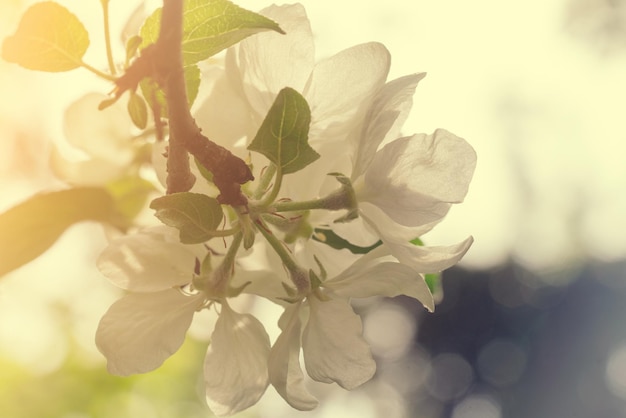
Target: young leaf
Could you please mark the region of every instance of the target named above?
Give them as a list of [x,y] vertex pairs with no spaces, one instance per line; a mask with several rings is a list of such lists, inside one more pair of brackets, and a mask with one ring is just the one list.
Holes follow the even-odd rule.
[[147,108],[146,104],[143,98],[135,92],[131,91],[130,94],[127,109],[134,125],[138,128],[142,130],[146,128],[148,115]]
[[93,187],[82,187],[72,189],[45,193],[36,195],[12,208],[0,215],[0,276],[5,274],[21,266],[34,259],[46,251],[60,236],[67,228],[77,222],[89,220],[116,224],[117,216],[114,200],[105,189]]
[[139,35],[135,35],[128,39],[126,43],[126,66],[128,66],[130,62],[137,54],[139,48],[142,43],[142,39]]
[[82,58],[89,45],[89,38],[88,33],[77,17],[64,7],[50,1],[35,4],[28,9],[23,16],[14,35],[3,40],[2,57],[7,61],[16,63],[28,69],[52,72],[60,72],[74,69],[82,65]]
[[153,200],[150,207],[156,211],[155,216],[165,224],[179,229],[180,233],[179,237],[181,242],[187,244],[201,243],[207,241],[215,235],[214,233],[222,221],[223,217],[223,213],[220,205],[217,200],[201,194],[186,192],[167,195]]
[[[183,41],[182,45],[183,61],[185,66],[204,60],[233,45],[249,36],[262,31],[271,30],[284,34],[277,23],[263,16],[239,7],[227,0],[185,0],[183,14]],[[143,47],[156,42],[159,32],[161,16],[161,9],[157,9],[146,21],[140,32],[143,42]]]
[[291,88],[284,88],[279,93],[252,142],[248,145],[249,150],[258,152],[264,155],[278,167],[282,169],[282,175],[298,171],[318,159],[320,155],[310,147],[307,141],[311,117],[309,107],[306,101],[298,92]]

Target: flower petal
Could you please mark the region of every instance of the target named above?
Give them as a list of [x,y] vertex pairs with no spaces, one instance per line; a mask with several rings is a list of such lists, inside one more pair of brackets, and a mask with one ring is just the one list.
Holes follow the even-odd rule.
[[319,62],[314,69],[306,89],[303,93],[311,107],[312,122],[309,136],[313,140],[321,140],[340,139],[339,136],[346,135],[356,122],[355,118],[360,112],[364,112],[377,90],[384,84],[390,67],[390,55],[387,49],[380,43],[372,42],[355,46],[342,51],[327,59]]
[[121,177],[127,169],[125,166],[112,163],[109,161],[93,158],[85,160],[75,160],[67,159],[61,152],[53,143],[49,159],[51,168],[57,177],[71,184],[78,185],[88,185],[101,186],[106,183]]
[[112,374],[125,376],[137,373],[143,373],[156,369],[170,356],[179,349],[182,344],[195,312],[204,303],[201,296],[186,296],[177,290],[171,289],[162,292],[130,294],[115,302],[104,315],[99,324],[96,334],[96,346],[107,359],[107,369]]
[[354,297],[361,298],[376,296],[394,297],[400,295],[406,295],[417,299],[430,311],[434,311],[434,299],[422,276],[410,267],[400,263],[387,261],[372,266],[366,269],[349,269],[338,276],[324,282],[324,286],[332,291],[334,295],[346,298]]
[[370,202],[384,210],[395,221],[404,225],[415,226],[441,219],[447,212],[451,203],[461,202],[466,194],[473,174],[476,162],[476,155],[472,147],[464,140],[444,130],[437,130],[431,136],[422,134],[398,139],[388,144],[377,152],[365,174],[363,188],[357,191],[357,199]]
[[98,258],[97,265],[100,271],[116,285],[128,290],[143,292],[149,292],[163,290],[191,282],[196,256],[192,250],[192,246],[186,246],[178,242],[174,235],[177,231],[166,227],[156,227],[141,231],[135,234],[124,236],[114,239]]
[[301,302],[287,307],[279,321],[282,332],[272,347],[269,358],[269,374],[270,382],[289,405],[298,410],[311,410],[317,407],[318,401],[307,390],[304,383],[304,376],[300,365],[301,331],[300,309]]
[[204,372],[206,388],[206,398],[209,408],[218,416],[230,415],[245,409],[255,404],[264,393],[269,383],[267,364],[270,348],[269,337],[261,323],[253,316],[249,314],[241,314],[232,310],[227,303],[223,303],[221,312],[214,330],[204,364]]
[[382,240],[389,248],[391,252],[400,262],[409,266],[421,273],[434,273],[442,271],[456,264],[465,254],[473,242],[473,237],[469,236],[465,241],[449,246],[417,246],[410,243],[389,241]]
[[400,130],[408,115],[412,106],[412,97],[419,81],[425,77],[426,73],[419,73],[406,76],[386,83],[376,95],[365,117],[362,128],[355,131],[355,138],[351,139],[355,142],[356,150],[354,160],[354,166],[351,178],[356,179],[363,173],[374,157],[381,143],[387,140],[398,138]]
[[131,137],[131,121],[121,100],[103,110],[98,110],[98,104],[109,97],[96,93],[89,93],[70,105],[64,116],[64,130],[68,142],[92,156],[122,166],[129,162],[133,157]]
[[303,6],[299,4],[279,6],[271,6],[261,11],[263,15],[277,22],[286,33],[285,35],[272,32],[262,32],[246,39],[232,50],[235,54],[237,67],[233,68],[228,66],[229,60],[225,69],[233,75],[240,73],[241,80],[238,84],[242,85],[246,97],[259,118],[259,124],[271,106],[276,96],[281,89],[288,86],[298,91],[302,91],[314,65],[314,43],[309,21]]
[[373,359],[368,345],[362,337],[362,324],[360,318],[355,314],[347,300],[332,299],[328,301],[321,301],[314,297],[309,297],[310,316],[303,335],[303,347],[304,359],[307,371],[310,377],[317,381],[328,383],[336,382],[345,389],[352,389],[368,381],[375,373],[376,365]]

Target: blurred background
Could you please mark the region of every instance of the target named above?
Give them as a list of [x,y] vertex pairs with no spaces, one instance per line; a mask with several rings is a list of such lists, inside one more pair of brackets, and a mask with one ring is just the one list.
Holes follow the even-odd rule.
[[[384,43],[392,54],[391,79],[413,72],[429,72],[417,90],[404,133],[429,132],[441,126],[467,139],[478,152],[478,166],[467,199],[424,239],[429,244],[453,244],[472,234],[476,241],[460,265],[443,273],[443,299],[433,314],[426,314],[420,304],[408,299],[355,301],[378,364],[377,378],[352,393],[312,384],[312,390],[323,400],[319,409],[305,414],[290,410],[271,388],[258,406],[244,413],[240,417],[328,417],[505,418],[626,417],[626,75],[626,0],[529,0],[522,2],[494,0],[389,0],[382,2],[304,0],[316,38],[317,56],[323,58],[355,44],[375,40]],[[83,224],[72,227],[46,255],[0,280],[0,415],[9,418],[155,417],[162,418],[211,416],[202,400],[201,364],[207,341],[192,338],[157,372],[129,378],[110,377],[92,339],[100,317],[120,294],[94,269],[94,261],[106,243],[99,225]],[[62,187],[49,170],[50,143],[63,141],[62,117],[65,108],[87,91],[110,92],[111,86],[82,70],[56,74],[35,73],[0,60],[0,210],[5,210],[38,191]],[[91,45],[84,60],[105,69],[99,1],[57,0],[75,13],[90,31]],[[0,39],[14,32],[21,15],[32,1],[3,0],[0,6]],[[119,34],[139,1],[111,1],[112,34]],[[237,4],[256,11],[268,4],[258,0],[239,0]]]

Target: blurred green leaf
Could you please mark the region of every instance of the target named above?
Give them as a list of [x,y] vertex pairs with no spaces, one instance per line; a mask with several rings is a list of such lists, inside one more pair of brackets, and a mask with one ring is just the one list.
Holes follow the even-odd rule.
[[34,4],[23,15],[15,34],[3,40],[2,57],[7,61],[16,63],[28,69],[52,72],[60,72],[74,69],[82,66],[82,58],[89,45],[89,35],[82,23],[66,8],[54,2],[48,1]]
[[188,192],[170,194],[153,200],[150,207],[156,211],[155,216],[165,224],[179,229],[180,233],[180,241],[186,244],[201,243],[207,241],[215,235],[214,233],[222,221],[223,217],[223,213],[221,206],[217,200],[206,195]]
[[[183,61],[185,66],[204,60],[233,45],[249,36],[262,31],[272,30],[280,33],[284,33],[276,22],[258,14],[239,7],[227,0],[186,0],[184,4],[183,17],[183,41],[182,45]],[[142,47],[156,42],[159,34],[161,15],[161,9],[157,9],[145,22],[140,32],[143,42]]]
[[248,145],[249,150],[261,153],[282,170],[282,174],[292,173],[300,170],[319,158],[319,154],[308,145],[308,134],[311,117],[309,106],[304,97],[292,88],[284,88],[279,93],[252,142]]
[[46,251],[61,235],[69,226],[82,221],[94,221],[114,224],[118,224],[119,220],[114,199],[105,189],[94,187],[81,187],[72,189],[38,194],[10,209],[0,215],[0,276],[5,274],[31,261]]
[[143,210],[150,194],[156,191],[155,186],[150,182],[138,176],[130,176],[121,178],[107,184],[106,188],[115,201],[117,212],[130,224],[135,217]]

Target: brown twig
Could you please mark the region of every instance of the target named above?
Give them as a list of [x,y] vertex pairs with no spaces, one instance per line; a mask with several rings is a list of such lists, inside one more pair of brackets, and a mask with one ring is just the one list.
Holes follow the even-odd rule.
[[141,55],[128,69],[125,75],[118,79],[116,93],[117,97],[127,89],[135,89],[143,77],[152,77],[164,91],[167,104],[170,133],[167,166],[167,193],[187,191],[193,186],[195,179],[190,170],[188,153],[194,155],[200,163],[213,174],[213,181],[220,191],[218,199],[221,203],[236,206],[247,206],[247,199],[241,191],[240,185],[255,178],[244,161],[234,155],[228,150],[216,144],[203,135],[189,111],[184,77],[182,45],[183,0],[163,0],[163,5],[160,32],[157,42],[142,50]]

